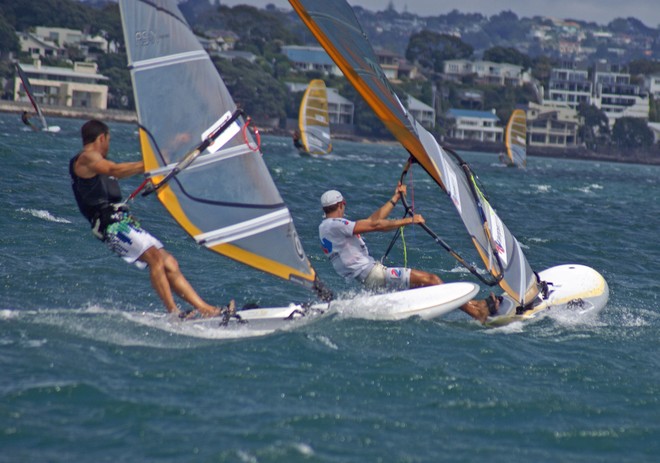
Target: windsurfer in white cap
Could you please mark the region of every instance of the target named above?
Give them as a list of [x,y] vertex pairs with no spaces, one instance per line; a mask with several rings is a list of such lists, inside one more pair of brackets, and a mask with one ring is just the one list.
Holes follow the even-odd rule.
[[[367,218],[355,221],[345,219],[346,202],[342,194],[336,190],[328,190],[321,197],[321,204],[326,217],[319,226],[319,235],[324,252],[331,261],[336,272],[348,280],[357,280],[370,289],[385,288],[393,290],[401,290],[418,287],[438,285],[444,283],[437,275],[420,270],[401,267],[386,267],[370,255],[361,234],[376,231],[385,232],[409,225],[426,223],[420,213],[400,219],[387,219],[401,197],[406,194],[406,186],[399,183],[392,198]],[[461,310],[483,323],[488,316],[496,313],[500,301],[491,293],[490,298],[483,300],[472,300],[462,306]]]

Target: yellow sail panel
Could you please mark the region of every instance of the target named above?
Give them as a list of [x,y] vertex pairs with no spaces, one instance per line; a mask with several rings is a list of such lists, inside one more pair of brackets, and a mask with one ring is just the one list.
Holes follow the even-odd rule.
[[292,276],[311,282],[314,282],[316,275],[314,270],[310,273],[302,273],[290,267],[273,260],[269,259],[257,254],[251,253],[229,243],[209,247],[211,250],[242,263],[246,263],[265,272],[289,281]]
[[[139,130],[139,137],[141,149],[145,170],[147,172],[159,168],[160,166],[159,162],[154,152],[148,135],[146,131],[142,127]],[[154,176],[153,181],[157,183],[158,181],[162,180],[163,176]]]

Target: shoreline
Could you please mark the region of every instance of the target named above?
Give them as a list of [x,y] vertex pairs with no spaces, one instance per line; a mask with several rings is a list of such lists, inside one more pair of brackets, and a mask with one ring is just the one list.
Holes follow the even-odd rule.
[[[616,150],[611,148],[604,148],[602,152],[595,152],[583,147],[563,149],[531,147],[528,148],[528,156],[567,159],[649,165],[660,165],[660,146],[654,145],[650,151],[630,150],[626,157],[616,154]],[[49,106],[42,109],[45,116],[86,119],[93,118],[115,122],[138,123],[137,114],[133,111],[110,109],[103,110],[93,109]],[[491,153],[498,155],[503,151],[503,144],[447,139],[440,142],[441,146],[462,151],[477,151]],[[337,139],[359,143],[380,144],[398,144],[396,140],[378,139],[349,134],[337,133],[333,136]],[[19,113],[25,111],[34,112],[31,103],[0,100],[0,112]],[[260,127],[260,131],[266,134],[287,137],[291,137],[291,131],[286,129],[267,127]]]
[[[137,116],[135,111],[130,111],[111,109],[102,110],[100,109],[58,106],[47,106],[41,108],[45,116],[53,116],[57,117],[89,119],[94,118],[116,122],[133,122],[137,123]],[[34,112],[33,106],[28,102],[20,102],[4,100],[0,100],[0,112],[13,113],[22,113],[23,111]]]

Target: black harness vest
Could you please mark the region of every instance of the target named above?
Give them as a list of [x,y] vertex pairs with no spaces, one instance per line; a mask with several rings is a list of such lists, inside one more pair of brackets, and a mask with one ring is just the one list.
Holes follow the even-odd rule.
[[74,169],[74,165],[80,154],[78,154],[71,159],[69,165],[69,172],[71,177],[73,192],[79,209],[82,214],[91,224],[96,236],[102,239],[107,226],[116,221],[121,215],[116,212],[128,210],[123,206],[118,206],[122,199],[119,183],[115,178],[105,175],[97,175],[88,179],[82,178],[76,175]]

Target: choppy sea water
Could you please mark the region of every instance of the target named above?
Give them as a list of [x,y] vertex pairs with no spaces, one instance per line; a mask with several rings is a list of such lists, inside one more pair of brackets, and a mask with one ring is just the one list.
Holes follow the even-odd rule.
[[[659,279],[660,167],[533,158],[525,171],[501,167],[495,154],[461,153],[476,171],[493,206],[520,242],[535,271],[565,263],[581,263],[599,270],[610,284],[610,302],[600,313],[582,316],[569,312],[554,312],[540,320],[494,329],[484,328],[459,311],[435,320],[375,321],[354,311],[334,315],[292,330],[256,338],[226,338],[214,332],[184,332],[134,322],[143,313],[163,312],[146,273],[124,264],[91,236],[73,201],[67,171],[69,158],[80,148],[79,129],[83,121],[52,118],[49,123],[63,127],[59,135],[25,131],[17,115],[0,113],[0,231],[0,462],[435,462],[440,461],[657,462],[660,431]],[[341,294],[358,292],[335,275],[317,243],[320,193],[330,188],[339,188],[347,199],[350,218],[364,218],[390,197],[407,156],[400,147],[335,141],[335,152],[323,160],[299,157],[287,138],[263,136],[263,155],[293,215],[307,254],[323,280]],[[145,227],[164,242],[198,291],[211,302],[223,304],[228,298],[271,306],[311,297],[303,290],[198,248],[174,223],[154,197],[136,199],[133,210]],[[408,192],[429,225],[467,258],[476,261],[461,223],[447,198],[417,169]],[[393,261],[438,273],[445,281],[474,280],[421,230],[406,229],[406,256],[400,242],[391,255]],[[111,158],[121,162],[140,158],[135,125],[112,124]],[[373,255],[380,257],[389,243],[389,234],[365,236]],[[125,195],[140,183],[137,178],[124,181]]]

